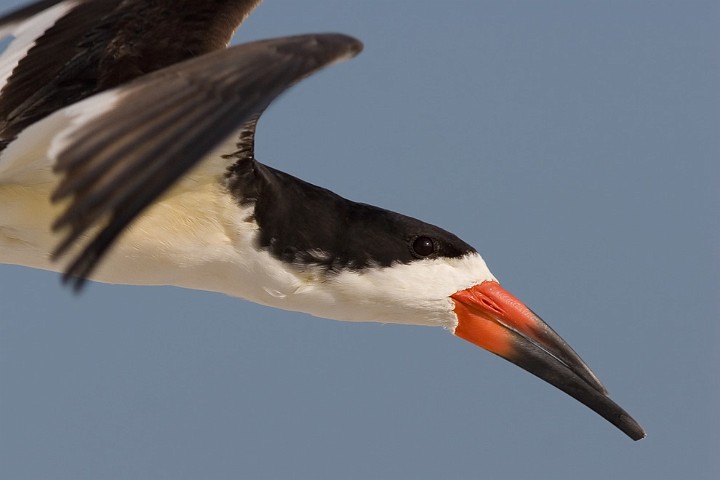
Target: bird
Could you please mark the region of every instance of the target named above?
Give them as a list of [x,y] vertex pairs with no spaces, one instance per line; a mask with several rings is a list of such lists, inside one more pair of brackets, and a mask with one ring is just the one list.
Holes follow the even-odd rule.
[[635,441],[645,437],[642,426],[612,399],[598,378],[574,350],[532,310],[501,286],[475,248],[446,230],[402,214],[350,200],[264,164],[255,158],[255,129],[264,110],[287,89],[326,66],[355,57],[363,48],[361,41],[340,33],[315,33],[269,39],[228,47],[235,31],[261,0],[40,0],[0,18],[0,38],[11,38],[0,58],[0,262],[57,272],[72,289],[80,290],[88,280],[113,284],[162,285],[217,292],[273,307],[341,321],[375,322],[440,327],[513,363],[580,401]]

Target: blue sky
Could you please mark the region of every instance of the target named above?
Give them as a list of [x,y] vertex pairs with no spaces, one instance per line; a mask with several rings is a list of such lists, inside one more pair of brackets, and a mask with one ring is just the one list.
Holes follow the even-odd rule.
[[[316,31],[340,31],[363,39],[366,51],[351,62],[329,68],[290,91],[271,107],[258,127],[258,159],[358,201],[375,204],[439,224],[478,248],[499,280],[565,337],[599,375],[616,400],[645,426],[649,438],[634,444],[587,408],[519,369],[438,329],[336,322],[261,307],[221,295],[175,289],[91,285],[79,298],[61,287],[56,274],[0,265],[0,463],[4,477],[16,479],[443,478],[526,479],[686,478],[713,479],[720,475],[719,261],[720,101],[720,3],[712,1],[426,1],[266,0],[238,32],[237,41]],[[0,12],[25,3],[5,0]]]

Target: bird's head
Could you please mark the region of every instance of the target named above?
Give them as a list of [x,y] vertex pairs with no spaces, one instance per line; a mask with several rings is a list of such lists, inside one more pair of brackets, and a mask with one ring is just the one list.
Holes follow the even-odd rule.
[[[594,373],[566,342],[525,304],[501,286],[477,251],[456,236],[440,228],[403,215],[366,205],[340,202],[327,209],[333,213],[324,218],[323,212],[329,203],[326,198],[313,209],[312,197],[303,199],[314,218],[303,219],[297,211],[293,221],[267,244],[288,255],[284,260],[301,266],[306,272],[315,270],[316,286],[308,291],[321,292],[325,301],[312,300],[311,314],[341,320],[441,326],[461,338],[504,358],[562,390],[594,410],[634,439],[645,437],[642,428],[623,410],[609,398],[607,392]],[[284,239],[289,248],[282,248],[284,233],[290,235]],[[309,224],[315,225],[312,229],[302,228]]]

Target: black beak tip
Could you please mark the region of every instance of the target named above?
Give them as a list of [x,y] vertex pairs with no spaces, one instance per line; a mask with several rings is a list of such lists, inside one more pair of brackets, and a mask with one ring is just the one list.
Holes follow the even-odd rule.
[[576,368],[572,368],[562,361],[525,337],[517,336],[515,340],[516,346],[515,350],[516,354],[505,358],[515,364],[566,393],[594,411],[635,441],[642,439],[646,436],[644,429],[623,409],[608,396],[604,388],[597,388],[594,382],[588,381],[583,373]]

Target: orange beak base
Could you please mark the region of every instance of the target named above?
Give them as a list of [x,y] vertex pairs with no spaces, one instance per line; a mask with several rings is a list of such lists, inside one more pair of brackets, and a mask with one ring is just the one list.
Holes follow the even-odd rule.
[[630,415],[608,397],[607,392],[595,375],[570,346],[539,317],[515,297],[494,281],[487,281],[452,295],[458,320],[454,334],[506,359],[560,389],[590,408],[614,425],[635,441],[645,437],[645,431]]

